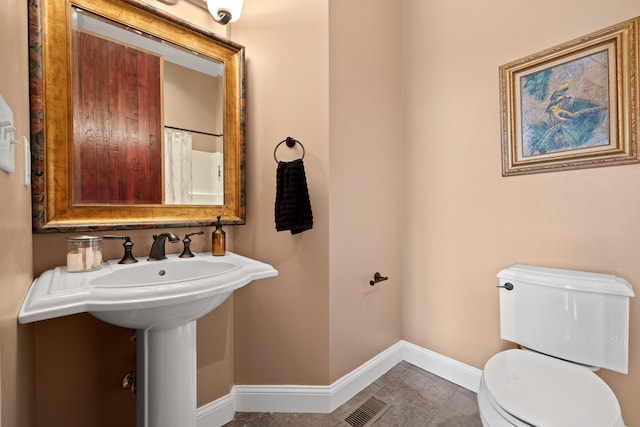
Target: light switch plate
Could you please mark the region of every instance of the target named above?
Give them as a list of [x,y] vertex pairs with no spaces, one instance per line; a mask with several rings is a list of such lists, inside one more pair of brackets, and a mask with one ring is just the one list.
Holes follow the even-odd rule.
[[14,147],[13,141],[15,130],[13,119],[13,112],[5,101],[1,94],[0,96],[0,168],[9,173],[13,172],[15,168]]

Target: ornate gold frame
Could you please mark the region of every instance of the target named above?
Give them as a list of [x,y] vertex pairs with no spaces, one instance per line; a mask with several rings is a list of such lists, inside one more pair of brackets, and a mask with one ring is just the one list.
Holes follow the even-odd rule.
[[[212,225],[219,214],[227,224],[243,224],[245,220],[245,139],[244,108],[245,102],[244,51],[243,47],[136,0],[31,0],[29,8],[30,92],[31,112],[33,228],[35,232],[123,229]],[[169,205],[74,205],[71,198],[72,160],[71,154],[73,105],[71,90],[72,77],[70,47],[71,43],[70,9],[72,5],[140,30],[190,50],[195,51],[223,62],[225,75],[224,152],[224,206]]]
[[[639,120],[640,116],[638,95],[639,91],[639,32],[640,18],[635,18],[499,67],[502,135],[502,175],[506,176],[572,169],[638,163]],[[582,68],[588,73],[589,61],[597,56],[605,59],[606,71],[601,71],[599,84],[607,89],[604,105],[590,104],[588,99],[593,80],[574,82],[567,70],[575,70],[578,76]],[[601,114],[599,121],[609,126],[600,125],[598,142],[593,138],[596,119],[592,119],[592,128],[577,126],[577,119],[586,122],[586,114]],[[556,86],[547,88],[543,86],[552,80],[554,71],[560,76],[560,70],[566,70],[562,80],[556,77]],[[592,67],[604,68],[598,60],[593,59]],[[581,131],[570,133],[570,126]],[[565,92],[572,85],[572,93]],[[578,89],[584,97],[578,98]],[[583,139],[575,139],[576,134]]]

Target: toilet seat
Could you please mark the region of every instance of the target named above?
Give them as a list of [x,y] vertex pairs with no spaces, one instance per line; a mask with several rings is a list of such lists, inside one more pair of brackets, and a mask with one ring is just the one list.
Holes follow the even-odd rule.
[[[505,421],[504,425],[513,425],[555,427],[624,427],[619,404],[614,394],[604,381],[587,368],[537,353],[523,350],[507,350],[493,356],[486,364],[483,374],[481,388],[478,395],[483,407],[481,412],[485,421],[499,418]],[[486,413],[489,406],[493,409],[491,414]]]

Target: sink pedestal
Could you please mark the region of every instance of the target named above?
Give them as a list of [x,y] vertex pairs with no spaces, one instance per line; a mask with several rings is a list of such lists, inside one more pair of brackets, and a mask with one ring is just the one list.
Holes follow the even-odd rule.
[[196,354],[196,321],[191,321],[183,325],[168,329],[155,329],[137,330],[136,334],[137,396],[136,394],[137,427],[196,427],[196,379],[197,375]]
[[17,317],[21,324],[79,313],[87,312],[104,321],[119,326],[136,330],[137,410],[136,419],[137,427],[195,427],[197,406],[196,397],[196,320],[218,307],[236,290],[255,280],[277,276],[278,272],[270,265],[229,252],[222,256],[214,256],[209,253],[196,255],[188,260],[172,253],[166,260],[121,265],[116,260],[106,261],[102,269],[83,273],[69,273],[65,267],[59,267],[45,272],[33,282]]

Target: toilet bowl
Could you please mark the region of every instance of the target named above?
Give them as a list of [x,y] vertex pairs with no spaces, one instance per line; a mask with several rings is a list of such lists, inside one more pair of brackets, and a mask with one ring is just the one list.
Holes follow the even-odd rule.
[[484,368],[477,397],[481,419],[484,427],[532,426],[539,427],[624,427],[620,406],[613,392],[591,367],[609,369],[626,374],[628,370],[628,350],[629,298],[634,295],[630,284],[625,280],[612,275],[524,265],[512,265],[499,272],[500,284],[500,338],[527,348],[502,351],[489,359]]
[[499,427],[506,426],[585,427],[624,427],[619,404],[614,394],[604,381],[588,368],[538,353],[524,350],[507,350],[493,356],[487,363],[483,372],[478,398],[483,426]]

